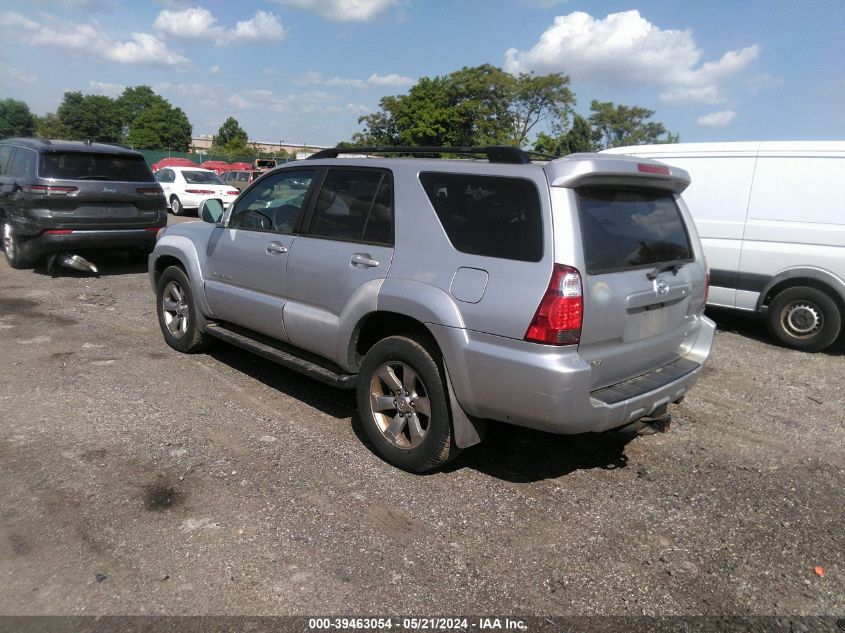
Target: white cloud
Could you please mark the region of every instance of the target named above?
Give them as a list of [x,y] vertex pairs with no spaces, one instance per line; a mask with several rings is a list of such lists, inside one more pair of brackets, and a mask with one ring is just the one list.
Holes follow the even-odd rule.
[[86,24],[61,22],[47,15],[41,22],[35,22],[15,12],[6,12],[0,16],[0,22],[10,34],[17,35],[19,40],[29,45],[53,47],[103,60],[126,64],[140,64],[185,69],[190,66],[189,60],[183,56],[168,49],[166,43],[155,36],[144,33],[131,33],[131,40],[121,41],[112,38],[98,23]]
[[698,118],[697,121],[698,125],[705,127],[724,127],[729,125],[736,117],[736,112],[729,110],[725,110],[711,113]]
[[111,97],[117,97],[125,90],[126,86],[119,84],[104,82],[100,82],[91,80],[88,85],[93,89],[94,93],[104,95]]
[[642,17],[637,10],[609,14],[605,19],[596,19],[584,12],[574,12],[564,16],[558,16],[531,49],[523,51],[513,48],[506,51],[505,69],[510,72],[562,72],[568,74],[574,81],[609,85],[648,86],[662,88],[661,100],[667,103],[716,103],[724,100],[724,84],[747,67],[760,54],[758,45],[726,52],[718,61],[702,63],[703,52],[698,47],[690,30],[661,29]]
[[317,85],[331,87],[350,87],[360,89],[376,86],[385,87],[383,86],[396,87],[411,85],[415,83],[414,79],[396,74],[383,75],[373,74],[366,80],[355,78],[326,77],[321,73],[313,71],[309,71],[301,75],[292,79],[292,82],[298,85]]
[[49,4],[54,6],[58,4],[76,10],[86,11],[92,13],[109,11],[117,7],[117,0],[38,0],[39,5]]
[[238,43],[249,43],[263,41],[281,41],[287,34],[277,15],[259,10],[251,19],[237,22],[234,28],[228,30],[219,24],[212,12],[202,7],[195,7],[182,10],[172,10],[166,9],[160,12],[153,25],[156,30],[174,39],[199,40],[210,40],[219,46]]
[[38,81],[38,75],[25,72],[15,67],[7,66],[3,69],[7,79],[14,80],[8,83],[20,82],[32,84]]
[[346,106],[346,111],[356,116],[362,116],[370,113],[371,109],[366,106],[349,103]]
[[751,94],[756,95],[782,86],[786,83],[783,77],[776,76],[769,74],[760,74],[746,80],[745,84]]
[[397,3],[397,0],[271,0],[277,3],[289,8],[311,11],[326,19],[334,21],[354,21],[363,22],[368,21]]
[[329,111],[335,104],[336,97],[320,91],[308,92],[295,95],[289,94],[281,95],[267,89],[244,90],[230,96],[226,102],[232,108],[243,111],[250,110],[258,110],[276,112],[303,112],[308,113]]

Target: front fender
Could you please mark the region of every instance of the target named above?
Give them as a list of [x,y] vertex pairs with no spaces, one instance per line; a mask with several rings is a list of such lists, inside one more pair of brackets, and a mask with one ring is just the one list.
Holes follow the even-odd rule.
[[156,270],[157,262],[163,257],[172,257],[179,261],[187,273],[191,286],[192,294],[195,304],[203,315],[207,317],[213,316],[206,299],[204,289],[204,280],[202,272],[202,262],[195,243],[186,237],[178,235],[165,235],[159,241],[149,259],[149,270],[152,284],[155,290],[156,282]]

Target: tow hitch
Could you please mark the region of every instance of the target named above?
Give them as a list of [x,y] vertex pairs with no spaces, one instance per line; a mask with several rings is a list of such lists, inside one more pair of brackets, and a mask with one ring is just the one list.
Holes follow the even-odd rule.
[[640,434],[664,433],[669,431],[671,427],[671,415],[667,411],[667,405],[663,404],[655,409],[650,415],[644,417],[639,420]]

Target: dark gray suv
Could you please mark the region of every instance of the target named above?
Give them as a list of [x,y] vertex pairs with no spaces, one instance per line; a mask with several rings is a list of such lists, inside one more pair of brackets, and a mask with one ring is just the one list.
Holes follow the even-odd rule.
[[162,190],[140,153],[121,146],[97,143],[30,139],[6,139],[0,142],[0,224],[2,228],[2,241],[7,261],[14,268],[30,267],[46,256],[70,250],[97,249],[128,249],[144,252],[152,251],[157,233],[167,222],[166,206]]

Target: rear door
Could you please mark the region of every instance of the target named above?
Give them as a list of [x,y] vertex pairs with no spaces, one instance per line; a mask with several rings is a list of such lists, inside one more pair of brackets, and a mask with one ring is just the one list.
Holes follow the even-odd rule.
[[[284,310],[285,327],[293,344],[333,360],[339,360],[337,344],[344,310],[359,291],[366,293],[365,285],[386,278],[393,257],[393,191],[391,174],[387,170],[332,167],[327,171],[306,227],[294,244],[288,261],[287,278],[287,303]],[[373,298],[378,285],[372,285]]]
[[50,179],[50,185],[56,187],[66,187],[71,193],[67,195],[51,195],[46,198],[46,206],[52,213],[56,228],[70,228],[79,230],[107,228],[137,228],[157,225],[164,200],[155,179],[141,156],[88,152],[57,151],[41,153],[37,175],[43,179]]
[[308,199],[308,189],[302,190],[291,186],[291,182],[296,179],[310,184],[314,177],[315,168],[280,172],[268,177],[248,190],[237,200],[225,227],[218,227],[214,232],[208,246],[205,276],[205,289],[208,303],[215,317],[285,341],[288,337],[283,324],[282,311],[285,302],[286,270],[289,254]]
[[578,188],[573,192],[577,205],[586,269],[583,273],[584,311],[579,354],[592,365],[593,388],[599,388],[620,382],[655,369],[677,359],[682,352],[682,344],[696,324],[696,315],[703,307],[704,267],[696,247],[697,239],[688,216],[683,213],[675,194],[667,191],[640,188],[635,186],[615,185]]

